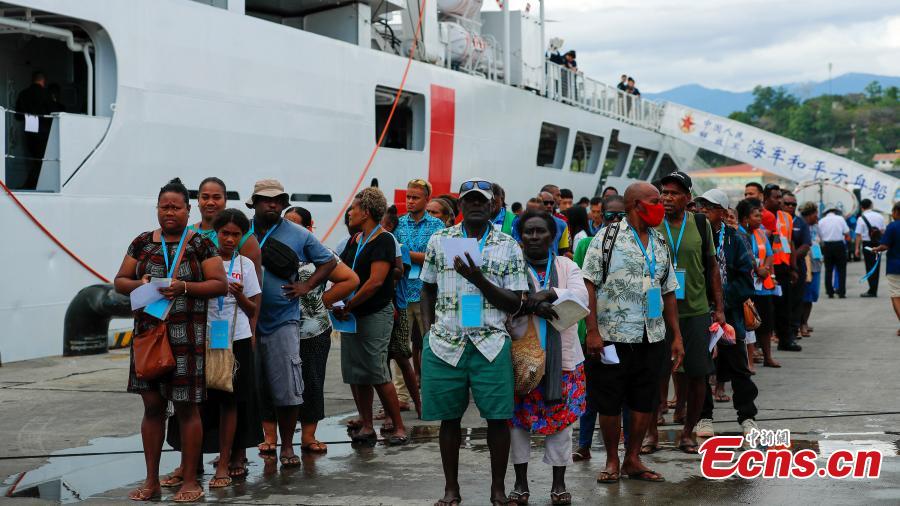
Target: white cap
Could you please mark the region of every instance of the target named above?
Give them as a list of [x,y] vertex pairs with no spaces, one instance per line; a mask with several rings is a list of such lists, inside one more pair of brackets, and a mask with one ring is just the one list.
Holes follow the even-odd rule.
[[703,200],[723,208],[726,209],[730,209],[730,200],[726,193],[719,189],[711,189],[695,199],[696,201]]

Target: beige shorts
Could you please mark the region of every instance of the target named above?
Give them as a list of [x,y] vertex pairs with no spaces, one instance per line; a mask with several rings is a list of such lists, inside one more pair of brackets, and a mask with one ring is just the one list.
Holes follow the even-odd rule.
[[900,298],[900,275],[896,274],[888,274],[887,279],[889,284],[890,292],[890,296],[893,298]]

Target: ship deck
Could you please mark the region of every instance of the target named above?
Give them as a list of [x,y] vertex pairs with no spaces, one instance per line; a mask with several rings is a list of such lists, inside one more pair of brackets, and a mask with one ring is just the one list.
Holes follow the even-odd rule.
[[[653,484],[624,480],[618,485],[598,485],[594,481],[603,464],[604,450],[595,446],[592,460],[569,467],[566,480],[575,504],[598,504],[606,499],[622,503],[722,502],[784,504],[800,499],[804,503],[897,503],[900,499],[900,440],[900,400],[893,387],[900,381],[900,369],[896,368],[897,327],[886,292],[876,299],[859,299],[862,264],[850,264],[847,300],[822,298],[814,307],[811,325],[817,329],[812,337],[802,340],[803,353],[776,353],[784,368],[759,370],[754,378],[760,389],[758,422],[763,429],[790,429],[795,448],[810,448],[820,453],[840,448],[877,448],[885,453],[880,479],[770,479],[710,481],[700,477],[699,458],[675,450],[677,427],[665,425],[663,450],[645,459],[646,464],[665,475],[667,483]],[[7,477],[0,487],[0,497],[8,492],[37,501],[122,503],[129,489],[144,476],[139,430],[141,407],[139,397],[125,392],[128,364],[128,352],[121,350],[104,355],[74,358],[45,358],[0,366],[0,475]],[[333,347],[329,361],[326,400],[328,418],[320,425],[319,439],[331,442],[327,456],[303,456],[303,467],[283,471],[248,449],[251,473],[245,482],[207,494],[207,500],[246,504],[430,504],[443,493],[436,425],[416,420],[406,412],[414,441],[406,447],[352,447],[341,424],[354,413],[350,391],[340,382],[339,351]],[[473,406],[462,423],[470,429],[461,453],[460,479],[467,504],[487,503],[489,468],[484,426]],[[529,474],[533,503],[549,503],[550,468],[541,462],[537,437]],[[716,404],[715,427],[718,434],[736,434],[740,431],[730,404]],[[162,473],[175,468],[178,453],[164,452]],[[211,477],[212,466],[206,465],[205,482]],[[506,486],[513,484],[511,465]]]

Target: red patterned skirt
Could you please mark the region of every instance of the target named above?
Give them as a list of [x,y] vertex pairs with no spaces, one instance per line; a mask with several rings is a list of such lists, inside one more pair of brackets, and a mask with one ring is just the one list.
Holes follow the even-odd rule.
[[578,364],[574,371],[562,371],[562,402],[551,405],[545,405],[543,395],[543,387],[539,386],[527,395],[522,396],[516,395],[515,400],[514,416],[510,421],[510,425],[536,434],[551,435],[559,432],[571,425],[583,414],[586,408],[586,399],[585,376],[583,364]]

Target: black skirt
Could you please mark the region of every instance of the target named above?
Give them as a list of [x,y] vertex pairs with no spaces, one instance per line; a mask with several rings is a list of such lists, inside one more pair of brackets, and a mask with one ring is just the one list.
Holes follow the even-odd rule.
[[[233,349],[237,366],[233,384],[235,392],[231,393],[211,389],[207,390],[207,400],[199,406],[203,428],[203,440],[202,449],[203,453],[219,453],[219,434],[220,404],[223,399],[233,399],[237,404],[237,421],[233,449],[254,447],[263,441],[263,437],[256,393],[256,377],[251,339],[243,339],[234,342]],[[167,442],[175,449],[181,451],[180,432],[176,415],[168,419]]]

